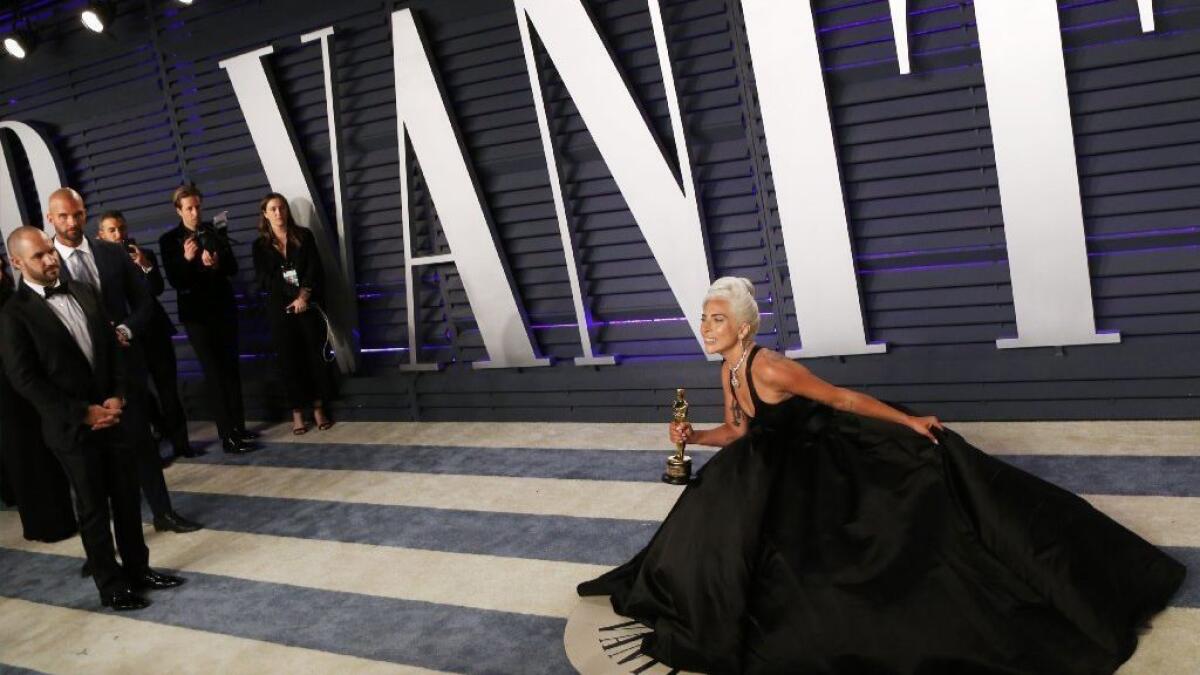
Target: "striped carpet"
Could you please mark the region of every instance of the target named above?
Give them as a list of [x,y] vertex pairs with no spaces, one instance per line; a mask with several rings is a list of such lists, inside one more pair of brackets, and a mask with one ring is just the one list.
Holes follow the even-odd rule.
[[[23,541],[15,511],[0,511],[0,672],[94,673],[117,672],[401,672],[572,673],[562,642],[568,616],[579,603],[573,586],[632,556],[649,538],[681,490],[657,481],[666,454],[665,425],[406,423],[341,423],[332,430],[294,438],[285,426],[265,430],[263,450],[240,458],[213,453],[166,470],[177,510],[206,523],[209,529],[188,535],[146,533],[153,565],[189,577],[184,588],[153,594],[152,608],[120,615],[100,610],[93,584],[77,575],[83,552],[77,539],[51,546]],[[980,423],[953,425],[971,441],[1015,464],[1086,496],[1095,505],[1187,563],[1192,573],[1171,609],[1161,615],[1122,674],[1200,674],[1200,422],[1134,423]],[[211,438],[211,430],[198,427],[192,438]],[[712,453],[695,451],[698,464]]]

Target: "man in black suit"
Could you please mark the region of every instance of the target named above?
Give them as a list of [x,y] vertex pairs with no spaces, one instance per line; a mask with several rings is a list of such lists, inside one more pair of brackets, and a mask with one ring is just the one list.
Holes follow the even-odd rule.
[[[43,442],[38,410],[14,390],[5,373],[0,367],[0,502],[17,507],[25,540],[55,542],[70,538],[78,532],[68,481],[59,463]],[[15,295],[16,287],[4,261],[0,257],[0,310]]]
[[157,409],[152,409],[153,421],[162,435],[171,442],[175,457],[193,457],[203,453],[192,449],[189,441],[186,414],[179,396],[176,355],[172,339],[178,331],[158,299],[165,289],[164,279],[154,252],[141,247],[128,238],[127,222],[121,211],[109,211],[101,216],[97,238],[125,247],[136,268],[140,269],[152,298],[152,316],[140,343],[157,393]]
[[46,218],[55,230],[54,246],[61,261],[62,279],[87,283],[98,290],[107,314],[116,324],[116,337],[123,349],[123,361],[127,376],[128,395],[122,428],[135,452],[142,491],[154,514],[154,525],[157,531],[190,532],[200,529],[201,525],[184,518],[173,510],[164,477],[157,445],[150,432],[148,412],[149,406],[148,375],[141,346],[151,321],[153,300],[139,270],[133,264],[123,247],[85,237],[83,230],[87,216],[83,198],[72,188],[61,188],[50,195]]
[[178,318],[184,325],[186,333],[204,372],[209,408],[214,417],[224,452],[239,454],[252,451],[246,442],[255,436],[246,432],[237,340],[237,308],[230,279],[237,272],[237,263],[226,236],[201,219],[201,194],[193,185],[185,185],[175,189],[172,199],[181,223],[160,237],[159,248],[168,281],[176,289]]
[[[74,491],[81,536],[102,604],[119,611],[142,609],[150,604],[139,591],[176,587],[185,580],[150,569],[143,534],[133,454],[124,434],[120,433],[125,393],[118,341],[99,294],[89,285],[61,280],[58,253],[42,231],[31,227],[20,227],[9,236],[6,245],[14,266],[22,275],[21,285],[0,314],[0,360],[14,388],[40,411],[44,441],[62,465]],[[113,530],[122,563],[115,561]],[[110,502],[114,529],[109,528]]]

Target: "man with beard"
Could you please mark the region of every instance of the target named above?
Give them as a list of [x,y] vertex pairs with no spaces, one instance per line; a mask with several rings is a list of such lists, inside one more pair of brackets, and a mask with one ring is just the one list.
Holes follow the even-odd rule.
[[[0,502],[17,508],[24,538],[33,541],[55,542],[69,538],[77,533],[75,516],[71,502],[69,485],[60,465],[43,442],[38,411],[14,390],[5,373],[0,367]],[[0,257],[0,310],[14,296],[16,287],[4,260]]]
[[[8,237],[7,247],[13,266],[23,275],[21,284],[0,315],[0,360],[15,390],[40,410],[44,440],[61,464],[75,494],[81,537],[102,604],[118,611],[138,610],[150,605],[140,591],[177,587],[184,579],[152,570],[143,536],[133,453],[121,431],[125,389],[120,359],[122,351],[99,294],[91,285],[62,280],[57,251],[41,230],[21,226]],[[113,543],[114,530],[122,563],[116,561]],[[109,528],[110,504],[114,528]]]
[[179,515],[172,507],[164,477],[157,445],[150,432],[148,412],[150,403],[148,376],[141,344],[150,327],[153,299],[141,275],[121,246],[85,237],[83,230],[87,216],[83,198],[72,188],[61,188],[50,195],[46,218],[55,230],[54,246],[62,262],[63,279],[87,283],[98,290],[108,315],[116,324],[116,337],[123,348],[129,398],[122,427],[135,453],[142,491],[153,512],[155,530],[184,533],[195,531],[203,526]]

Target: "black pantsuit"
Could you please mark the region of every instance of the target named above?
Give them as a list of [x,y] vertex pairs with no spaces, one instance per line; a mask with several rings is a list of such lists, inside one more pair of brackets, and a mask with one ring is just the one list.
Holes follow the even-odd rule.
[[[294,409],[301,409],[318,401],[326,403],[332,394],[328,363],[323,359],[323,347],[326,337],[326,325],[317,308],[320,304],[323,281],[323,271],[314,238],[308,229],[296,228],[299,243],[289,243],[284,256],[269,242],[259,239],[254,243],[253,256],[257,280],[267,294],[265,307],[280,374],[290,406]],[[285,310],[298,296],[302,289],[309,289],[308,308],[304,313],[292,314]]]

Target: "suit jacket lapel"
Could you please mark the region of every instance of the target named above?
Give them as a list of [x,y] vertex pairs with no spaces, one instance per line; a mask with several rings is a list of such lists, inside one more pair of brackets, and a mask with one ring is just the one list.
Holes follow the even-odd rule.
[[[65,325],[50,306],[47,300],[22,283],[17,295],[18,300],[22,301],[25,307],[31,323],[45,331],[44,335],[49,336],[53,335],[61,342],[65,342],[80,358],[85,365],[90,366],[86,356]],[[94,330],[90,316],[88,316],[88,331]],[[78,300],[78,296],[73,292],[70,294]],[[96,341],[93,335],[93,349]],[[64,280],[60,278],[60,282],[67,284]],[[89,315],[85,308],[84,314]]]
[[105,262],[101,262],[102,257],[107,258],[108,250],[99,248],[94,239],[87,237],[92,259],[95,264],[97,274],[99,278],[100,287],[98,290],[103,294],[105,288],[110,287],[113,283],[109,276],[114,272],[114,268]]

